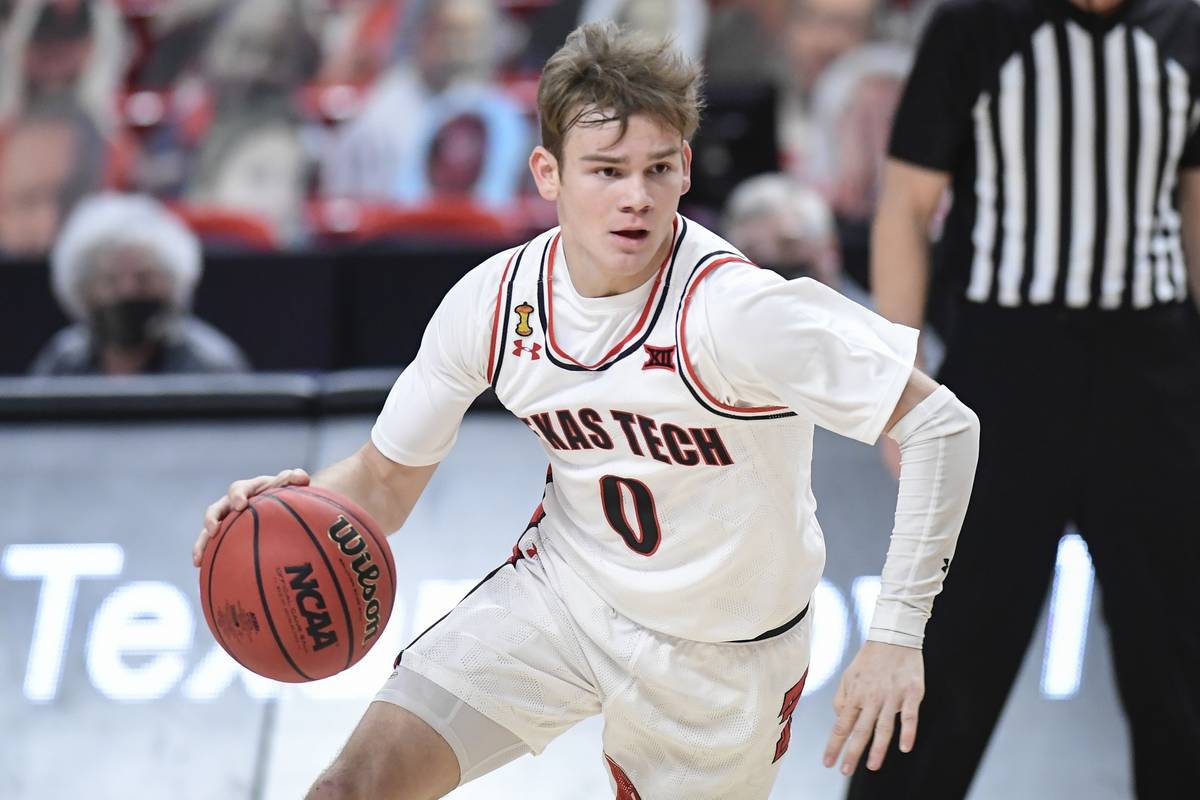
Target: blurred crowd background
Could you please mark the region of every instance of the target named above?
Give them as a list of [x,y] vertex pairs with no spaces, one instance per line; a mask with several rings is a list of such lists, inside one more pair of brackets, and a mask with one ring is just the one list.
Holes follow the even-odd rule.
[[674,38],[683,50],[706,65],[708,109],[695,142],[695,185],[681,211],[722,233],[755,260],[789,275],[809,275],[851,293],[866,285],[869,222],[876,200],[889,128],[922,23],[935,0],[379,0],[0,0],[0,264],[42,262],[59,307],[73,325],[40,350],[33,369],[42,373],[224,370],[248,366],[235,343],[197,319],[171,323],[183,353],[133,348],[165,308],[185,317],[206,262],[231,253],[312,255],[365,247],[402,251],[414,242],[493,245],[515,242],[555,224],[554,209],[536,196],[525,161],[537,135],[535,99],[539,68],[575,25],[603,17]]

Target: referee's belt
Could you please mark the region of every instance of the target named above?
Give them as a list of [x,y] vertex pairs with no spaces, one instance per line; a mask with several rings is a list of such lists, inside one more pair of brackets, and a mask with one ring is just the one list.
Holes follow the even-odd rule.
[[764,632],[753,638],[740,640],[733,640],[726,643],[749,643],[761,641],[781,635],[789,631],[805,618],[809,610],[809,605],[807,604],[798,614],[788,621],[777,627]]

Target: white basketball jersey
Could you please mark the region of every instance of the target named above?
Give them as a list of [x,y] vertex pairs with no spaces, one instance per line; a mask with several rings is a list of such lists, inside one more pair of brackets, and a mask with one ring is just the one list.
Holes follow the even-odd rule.
[[[530,428],[547,452],[551,464],[539,523],[547,546],[615,608],[646,627],[686,639],[715,642],[751,639],[788,621],[807,605],[823,570],[825,551],[809,481],[814,420],[871,441],[878,435],[912,368],[916,333],[887,322],[825,288],[777,280],[763,291],[800,293],[834,321],[813,323],[818,329],[843,327],[852,333],[837,339],[846,371],[862,370],[860,349],[870,352],[865,376],[843,381],[838,364],[813,366],[814,394],[838,393],[843,383],[859,386],[848,397],[813,401],[832,411],[797,414],[796,404],[751,404],[756,392],[731,390],[718,361],[722,348],[704,339],[711,327],[693,318],[714,316],[722,299],[711,294],[696,302],[717,273],[727,287],[754,278],[759,270],[719,237],[683,217],[676,217],[673,247],[648,287],[640,313],[627,314],[627,329],[609,336],[602,349],[585,352],[586,332],[573,327],[574,344],[562,333],[569,327],[563,282],[568,282],[559,229],[552,230],[480,267],[494,283],[484,290],[482,275],[468,276],[475,289],[462,294],[487,299],[490,327],[483,346],[460,357],[473,363],[461,370],[476,376],[473,362],[504,405]],[[402,463],[428,463],[444,455],[454,437],[418,448],[410,443],[421,416],[419,394],[430,395],[428,384],[445,379],[445,368],[414,364],[397,383],[372,436],[382,453]],[[418,359],[455,360],[461,353],[437,337],[438,324],[431,324]],[[868,346],[840,347],[861,329]],[[765,341],[737,342],[734,349],[776,346]],[[747,321],[749,335],[758,336],[763,320]],[[778,335],[788,336],[788,320],[782,319]],[[792,398],[785,389],[767,396]],[[795,357],[811,357],[800,345]],[[848,421],[830,425],[828,415]]]

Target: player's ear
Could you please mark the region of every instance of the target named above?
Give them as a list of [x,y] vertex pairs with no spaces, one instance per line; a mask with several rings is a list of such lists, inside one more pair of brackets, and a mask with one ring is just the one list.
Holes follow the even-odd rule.
[[552,153],[542,146],[538,146],[532,152],[529,161],[529,166],[540,196],[547,201],[556,201],[559,193],[560,177],[558,161]]
[[682,182],[681,195],[686,193],[690,190],[691,182],[691,175],[690,173],[692,161],[692,151],[687,140],[683,141],[681,152],[682,156]]

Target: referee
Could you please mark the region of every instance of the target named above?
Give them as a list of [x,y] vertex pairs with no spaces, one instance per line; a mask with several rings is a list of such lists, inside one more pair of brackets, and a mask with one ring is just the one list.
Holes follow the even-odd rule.
[[1053,574],[1057,542],[1072,522],[1088,543],[1103,592],[1120,698],[1130,726],[1138,798],[1200,797],[1200,350],[1200,326],[1189,288],[1200,284],[1200,4],[1192,0],[951,0],[934,12],[894,123],[885,183],[873,232],[872,280],[877,308],[892,320],[921,327],[930,270],[927,231],[946,188],[954,197],[938,250],[939,263],[951,277],[956,301],[941,378],[982,420],[981,456],[970,511],[925,637],[926,693],[914,752],[891,752],[878,773],[859,769],[849,785],[853,800],[963,799],[1023,658]]

